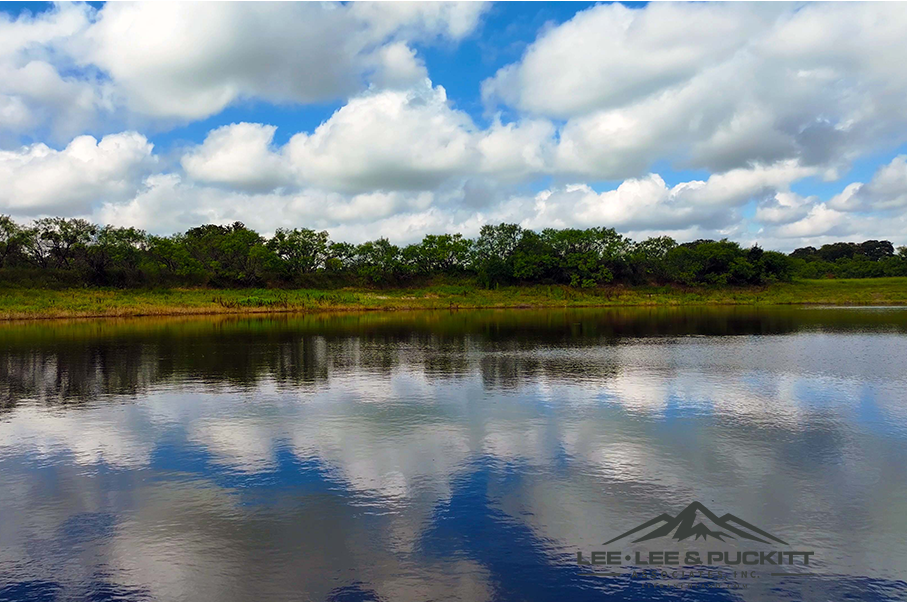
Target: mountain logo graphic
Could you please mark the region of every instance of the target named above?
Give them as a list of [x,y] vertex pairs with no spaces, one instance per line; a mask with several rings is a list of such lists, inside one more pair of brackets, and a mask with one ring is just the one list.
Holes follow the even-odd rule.
[[698,501],[694,501],[678,514],[674,516],[664,513],[602,544],[607,545],[640,532],[647,532],[631,542],[638,543],[661,537],[671,536],[674,540],[681,541],[689,538],[706,540],[710,537],[723,541],[727,538],[748,540],[766,543],[770,540],[781,544],[788,545],[785,541],[729,513],[719,517]]

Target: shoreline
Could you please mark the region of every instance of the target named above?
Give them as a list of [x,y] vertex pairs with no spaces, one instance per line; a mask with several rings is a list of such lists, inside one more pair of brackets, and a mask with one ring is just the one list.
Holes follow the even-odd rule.
[[816,302],[767,303],[721,303],[713,302],[669,304],[665,303],[634,304],[624,303],[615,304],[531,305],[486,305],[441,307],[437,306],[340,307],[278,309],[196,310],[179,307],[165,308],[160,311],[146,312],[125,310],[102,313],[0,314],[0,323],[35,321],[110,319],[172,317],[298,315],[311,314],[354,313],[386,313],[432,311],[518,310],[567,309],[591,309],[650,308],[654,309],[679,308],[702,308],[759,307],[763,308],[782,307],[858,308],[863,307],[883,308],[888,307],[907,307],[907,302],[900,301],[879,303],[851,302]]
[[749,306],[898,306],[907,305],[907,278],[879,278],[875,279],[803,280],[758,287],[615,286],[592,289],[574,289],[562,286],[534,285],[506,287],[494,290],[479,289],[471,284],[443,284],[417,288],[379,289],[351,288],[332,290],[230,289],[177,288],[169,289],[92,289],[0,288],[0,321],[43,320],[82,318],[117,318],[173,316],[240,315],[336,312],[446,310],[642,307]]

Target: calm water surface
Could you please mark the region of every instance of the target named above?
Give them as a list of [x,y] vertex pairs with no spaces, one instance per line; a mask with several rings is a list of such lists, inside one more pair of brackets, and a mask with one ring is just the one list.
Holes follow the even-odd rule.
[[[0,600],[175,600],[202,601],[293,600],[905,600],[907,592],[907,311],[896,309],[462,311],[456,312],[262,318],[51,322],[0,326]],[[809,566],[759,567],[755,578],[716,563],[714,575],[655,578],[634,560],[610,567],[578,565],[577,553],[614,549],[620,552],[715,550],[812,550]],[[741,539],[606,541],[661,514],[675,515],[696,500],[720,516],[729,512],[790,544],[741,543]]]

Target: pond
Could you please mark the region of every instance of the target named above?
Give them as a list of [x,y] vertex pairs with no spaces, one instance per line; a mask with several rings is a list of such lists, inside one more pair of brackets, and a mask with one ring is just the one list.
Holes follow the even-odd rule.
[[389,600],[907,600],[907,311],[895,308],[689,308],[422,312],[12,323],[0,327],[0,600]]

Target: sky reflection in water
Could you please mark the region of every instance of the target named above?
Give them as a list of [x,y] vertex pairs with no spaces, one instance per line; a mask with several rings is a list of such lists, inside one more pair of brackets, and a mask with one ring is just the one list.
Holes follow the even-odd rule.
[[[0,331],[0,600],[238,600],[261,599],[364,600],[907,599],[907,312],[899,310],[797,310],[693,309],[476,312],[287,317],[255,319],[97,321],[7,325]],[[697,499],[720,514],[731,512],[815,554],[807,577],[748,579],[746,590],[647,588],[641,579],[597,576],[576,564],[576,552],[604,549],[601,543],[663,512],[675,513]],[[651,549],[696,549],[697,544],[668,542]]]

